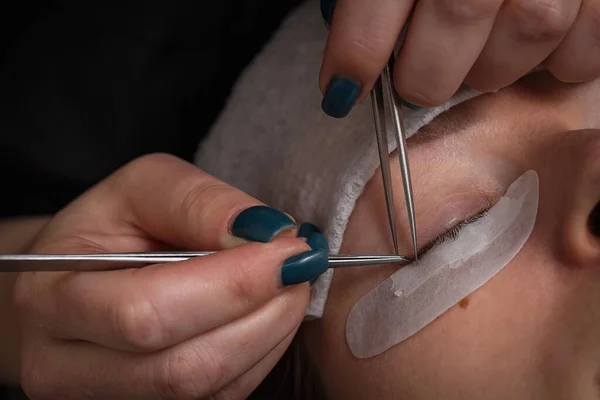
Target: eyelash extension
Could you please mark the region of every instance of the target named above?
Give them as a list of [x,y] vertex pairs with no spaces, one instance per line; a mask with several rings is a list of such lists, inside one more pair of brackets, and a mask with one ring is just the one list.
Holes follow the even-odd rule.
[[440,244],[453,241],[457,239],[462,229],[467,226],[485,217],[489,213],[489,208],[457,224],[446,232],[440,235],[426,245],[419,253],[419,259],[426,253],[434,247]]
[[432,244],[437,245],[447,242],[453,241],[457,239],[461,230],[466,226],[475,222],[483,218],[488,214],[488,210],[484,210],[484,211],[469,218],[459,223],[450,229],[450,230],[436,238]]

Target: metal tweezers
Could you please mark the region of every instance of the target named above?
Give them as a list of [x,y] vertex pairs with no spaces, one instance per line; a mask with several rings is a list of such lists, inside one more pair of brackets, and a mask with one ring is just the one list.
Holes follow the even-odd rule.
[[395,253],[399,255],[398,238],[396,226],[395,209],[392,182],[390,172],[388,145],[385,123],[384,92],[384,85],[386,90],[395,132],[395,137],[397,146],[409,223],[413,246],[414,258],[417,258],[418,249],[416,231],[416,226],[412,187],[407,152],[406,137],[401,108],[401,101],[394,88],[392,70],[395,60],[393,52],[381,75],[376,82],[371,95],[375,126],[386,204],[389,222]]
[[[34,254],[0,255],[0,272],[62,271],[103,271],[142,267],[153,264],[184,261],[192,258],[206,256],[217,253],[215,252],[156,252],[152,253],[116,253],[94,254],[60,254],[56,255],[48,254]],[[398,255],[329,255],[329,268],[335,268],[389,264],[407,264],[411,262],[410,258]]]

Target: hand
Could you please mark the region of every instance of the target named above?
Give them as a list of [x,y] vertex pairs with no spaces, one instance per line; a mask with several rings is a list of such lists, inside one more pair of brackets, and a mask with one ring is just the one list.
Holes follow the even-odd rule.
[[[315,278],[315,272],[302,270],[296,259],[286,261],[289,257],[311,250],[305,242],[295,237],[294,222],[283,213],[266,207],[256,207],[258,201],[202,172],[193,166],[170,156],[152,155],[134,161],[86,193],[54,217],[42,231],[31,248],[32,253],[85,253],[153,251],[166,249],[211,250],[227,249],[216,254],[182,262],[115,271],[87,272],[21,273],[15,288],[15,297],[22,323],[21,379],[25,392],[33,399],[196,399],[211,395],[224,399],[243,399],[258,385],[282,355],[303,318],[309,295],[309,284],[286,286]],[[265,242],[287,229],[290,237],[279,237],[268,243],[248,243],[232,235]],[[317,268],[328,268],[326,257]]]
[[412,14],[405,40],[394,67],[395,89],[406,100],[420,106],[436,106],[442,104],[454,94],[463,82],[475,89],[486,92],[495,90],[508,86],[541,64],[563,82],[590,81],[600,73],[599,29],[600,0],[404,0],[321,0],[321,9],[324,17],[331,22],[329,35],[320,76],[320,87],[325,94],[323,108],[331,116],[344,117],[355,102],[368,94],[387,61],[411,12]]

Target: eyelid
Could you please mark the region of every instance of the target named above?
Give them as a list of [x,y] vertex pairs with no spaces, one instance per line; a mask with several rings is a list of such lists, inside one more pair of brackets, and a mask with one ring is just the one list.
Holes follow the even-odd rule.
[[481,211],[470,217],[459,222],[447,231],[441,234],[437,237],[428,243],[423,247],[419,253],[419,258],[430,250],[434,247],[440,244],[455,240],[459,235],[461,230],[468,225],[478,221],[482,218],[486,216],[491,207],[491,206]]
[[493,203],[490,197],[481,191],[477,190],[455,194],[448,198],[444,198],[424,213],[420,213],[419,226],[423,227],[419,233],[419,240],[423,243],[433,243],[437,238],[441,237],[458,225],[489,209]]

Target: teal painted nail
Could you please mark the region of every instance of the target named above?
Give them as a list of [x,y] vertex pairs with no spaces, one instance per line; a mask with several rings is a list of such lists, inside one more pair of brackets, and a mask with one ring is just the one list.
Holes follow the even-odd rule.
[[[307,243],[313,250],[323,250],[328,253],[328,243],[324,236],[319,232],[314,232],[308,240]],[[315,283],[319,276],[315,276],[314,278],[309,281],[311,286]]]
[[320,232],[318,228],[314,225],[310,223],[305,223],[301,224],[299,229],[298,232],[297,237],[300,237],[308,239],[316,232]]
[[327,252],[328,252],[328,243],[324,236],[319,232],[316,232],[308,239],[307,244],[314,250],[323,250]]
[[[297,237],[303,237],[307,239],[307,244],[314,250],[324,250],[328,253],[328,245],[327,241],[318,228],[314,225],[310,223],[304,223],[300,226]],[[309,280],[311,287],[316,281],[320,275],[315,276]]]
[[268,242],[279,233],[287,229],[295,227],[295,222],[284,213],[275,209],[265,206],[254,206],[243,211],[236,217],[231,228],[231,232],[234,236],[252,241],[261,242]]
[[281,275],[283,284],[287,286],[301,283],[313,280],[328,270],[328,255],[326,251],[322,250],[311,250],[289,258],[283,263]]
[[328,115],[334,118],[343,118],[347,116],[353,107],[360,93],[360,85],[357,83],[347,78],[337,76],[332,78],[322,101],[322,110]]
[[328,242],[318,228],[314,225],[310,223],[304,223],[300,226],[297,237],[302,237],[307,239],[307,243],[314,251],[319,249],[323,250],[328,251]]

